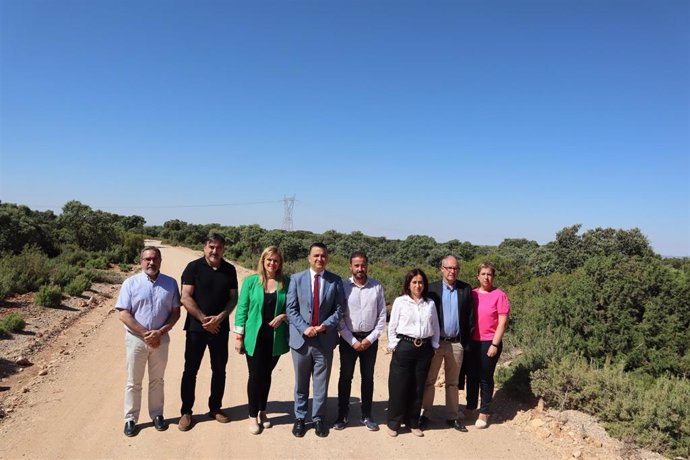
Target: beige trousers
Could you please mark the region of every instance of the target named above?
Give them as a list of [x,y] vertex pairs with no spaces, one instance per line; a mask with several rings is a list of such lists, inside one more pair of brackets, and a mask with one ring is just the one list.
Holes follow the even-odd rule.
[[445,379],[445,392],[446,420],[457,420],[459,411],[458,398],[458,388],[459,374],[463,358],[463,348],[460,342],[454,343],[441,341],[439,349],[436,350],[431,362],[431,364],[425,385],[422,406],[422,410],[428,418],[433,405],[435,393],[435,384],[442,364],[444,365]]
[[159,415],[163,415],[164,401],[164,374],[168,358],[168,351],[170,339],[168,334],[161,336],[161,344],[156,348],[149,347],[141,338],[126,331],[125,335],[126,351],[127,381],[124,396],[124,411],[125,421],[131,421],[138,422],[141,404],[142,386],[145,371],[148,363],[148,374],[149,378],[148,389],[148,408],[151,419]]

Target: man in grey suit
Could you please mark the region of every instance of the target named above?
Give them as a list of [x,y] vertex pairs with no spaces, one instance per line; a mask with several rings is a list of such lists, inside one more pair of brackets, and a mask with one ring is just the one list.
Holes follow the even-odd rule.
[[436,350],[432,360],[425,386],[422,407],[422,414],[419,420],[419,425],[424,429],[429,425],[429,418],[435,395],[435,383],[442,364],[445,372],[445,416],[447,426],[462,432],[468,432],[461,417],[459,417],[458,394],[459,375],[462,364],[465,349],[468,345],[474,325],[474,306],[472,296],[472,289],[470,285],[458,279],[459,262],[454,256],[448,255],[441,260],[441,271],[443,279],[429,285],[429,296],[435,303],[441,330],[440,347]]
[[306,431],[305,420],[307,414],[310,379],[313,373],[313,390],[312,417],[317,437],[327,437],[329,432],[325,421],[327,394],[334,349],[338,341],[337,327],[342,316],[345,300],[341,278],[334,274],[325,270],[328,260],[327,247],[321,243],[314,243],[310,248],[308,258],[310,268],[292,276],[288,290],[286,304],[286,311],[289,321],[289,345],[291,349],[295,374],[295,400],[294,411],[296,420],[292,432],[295,437],[303,437]]

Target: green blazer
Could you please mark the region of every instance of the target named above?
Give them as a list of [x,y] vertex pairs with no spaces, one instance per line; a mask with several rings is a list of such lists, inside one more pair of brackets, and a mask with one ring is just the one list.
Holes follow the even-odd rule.
[[[259,274],[247,276],[243,282],[235,314],[235,332],[244,336],[243,340],[246,353],[250,356],[254,355],[259,330],[262,323],[262,313],[264,301],[264,290],[261,284]],[[278,328],[274,329],[274,338],[272,356],[278,356],[284,354],[289,350],[288,341],[288,325],[283,321]],[[276,307],[274,317],[285,312],[286,295],[290,278],[285,277],[285,281],[277,293]]]

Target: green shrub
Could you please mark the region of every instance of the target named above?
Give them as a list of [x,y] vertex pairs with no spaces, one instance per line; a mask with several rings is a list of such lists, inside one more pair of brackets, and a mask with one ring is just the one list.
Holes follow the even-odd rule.
[[64,287],[66,286],[80,274],[79,268],[74,266],[63,264],[56,262],[51,275],[51,279],[52,283],[59,286]]
[[74,245],[64,245],[60,254],[57,258],[58,262],[71,266],[77,266],[81,267],[85,266],[86,262],[91,258],[91,253],[88,252]]
[[122,262],[118,264],[119,269],[123,272],[126,273],[130,272],[132,267],[131,266],[131,265],[127,263]]
[[69,283],[65,288],[65,292],[70,295],[75,296],[81,295],[84,291],[88,290],[91,286],[91,280],[84,274],[80,274]]
[[5,255],[0,258],[0,297],[4,298],[8,295],[14,293],[23,293],[37,290],[40,286],[50,281],[50,259],[38,249],[34,247],[25,248],[23,252],[17,255]]
[[690,380],[666,376],[654,378],[646,374],[625,372],[625,363],[607,364],[600,367],[591,366],[582,356],[568,355],[558,362],[532,373],[532,391],[543,398],[548,405],[563,409],[575,409],[584,411],[598,417],[612,435],[622,439],[630,439],[647,448],[672,456],[686,456],[690,450]]
[[25,328],[26,324],[23,318],[20,314],[16,313],[11,313],[0,320],[0,335],[3,335],[7,333],[20,331]]
[[89,270],[85,273],[92,283],[101,283],[118,284],[122,282],[126,278],[123,274],[111,271],[103,270]]
[[99,256],[91,258],[92,259],[87,260],[85,264],[86,268],[96,269],[100,269],[104,270],[110,268],[108,257],[104,255]]
[[88,279],[89,281],[93,282],[97,281],[98,274],[99,272],[91,269],[87,269],[83,271],[82,270],[82,275]]
[[59,286],[51,285],[46,285],[41,287],[38,291],[36,295],[36,304],[47,307],[58,307],[61,303],[62,295],[61,290]]

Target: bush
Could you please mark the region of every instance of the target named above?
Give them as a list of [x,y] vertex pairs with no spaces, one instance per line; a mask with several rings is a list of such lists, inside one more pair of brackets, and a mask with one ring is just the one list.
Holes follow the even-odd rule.
[[49,257],[33,246],[25,249],[23,252],[17,255],[5,255],[0,258],[0,298],[3,298],[12,293],[21,293],[35,291],[42,285],[48,283],[50,279],[50,262]]
[[72,280],[65,288],[65,292],[70,295],[75,296],[81,295],[84,291],[88,290],[91,286],[91,281],[86,275],[82,274]]
[[687,379],[664,376],[655,378],[645,374],[625,372],[625,364],[606,364],[600,367],[593,367],[582,356],[570,355],[548,367],[532,372],[532,391],[543,398],[548,405],[562,409],[575,409],[584,411],[598,417],[613,436],[623,439],[630,439],[640,445],[671,456],[685,456],[690,450],[690,383]]
[[25,328],[26,324],[23,318],[20,314],[16,313],[11,313],[0,320],[0,335],[3,335],[7,333],[20,331]]
[[124,273],[126,273],[130,272],[132,267],[131,266],[130,264],[126,263],[123,262],[118,264],[119,269]]
[[80,274],[79,268],[74,266],[64,264],[56,263],[51,275],[51,279],[52,283],[59,286],[64,287],[66,286]]
[[74,245],[64,245],[60,254],[57,258],[57,260],[66,265],[71,266],[76,266],[83,267],[86,263],[91,257],[90,253]]
[[104,270],[110,268],[108,257],[103,255],[96,257],[92,258],[86,261],[86,268],[96,269],[100,269]]
[[59,286],[51,285],[46,285],[41,287],[38,291],[36,295],[36,304],[47,307],[58,307],[61,303],[62,295],[61,290]]

